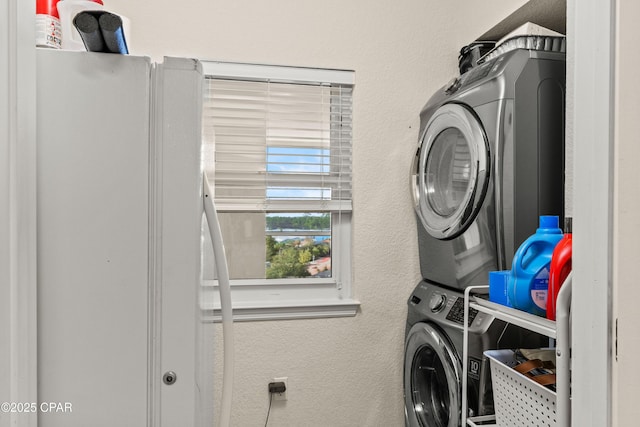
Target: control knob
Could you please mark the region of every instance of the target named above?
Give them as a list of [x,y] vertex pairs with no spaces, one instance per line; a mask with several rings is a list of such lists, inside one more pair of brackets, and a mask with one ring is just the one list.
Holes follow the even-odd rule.
[[429,307],[432,312],[437,312],[441,310],[442,310],[445,305],[446,301],[446,296],[441,294],[433,294],[429,302]]

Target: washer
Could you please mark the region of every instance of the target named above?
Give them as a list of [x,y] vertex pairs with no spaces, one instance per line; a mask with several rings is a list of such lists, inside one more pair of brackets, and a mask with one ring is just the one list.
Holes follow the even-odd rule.
[[520,244],[537,229],[539,215],[564,215],[565,53],[515,49],[473,68],[433,95],[421,112],[421,137],[412,170],[412,183],[417,221],[420,264],[423,279],[455,289],[462,289],[472,285],[487,285],[489,271],[510,269],[513,255]]
[[[461,422],[461,392],[462,374],[464,297],[462,293],[435,285],[423,280],[417,286],[408,301],[408,315],[405,334],[404,390],[405,406],[406,427],[458,427]],[[467,392],[470,416],[494,413],[489,362],[483,355],[484,350],[506,348],[536,348],[549,344],[546,338],[496,319],[485,313],[470,310],[468,384]]]

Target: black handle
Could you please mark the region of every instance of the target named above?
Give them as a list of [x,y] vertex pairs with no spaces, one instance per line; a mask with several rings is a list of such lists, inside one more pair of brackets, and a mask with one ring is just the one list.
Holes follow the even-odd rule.
[[103,52],[105,44],[100,28],[98,20],[93,14],[86,12],[82,12],[77,14],[73,20],[73,23],[80,35],[87,51],[92,52]]
[[121,18],[117,15],[108,12],[104,12],[99,18],[99,24],[106,47],[107,51],[112,53],[129,54],[126,42]]

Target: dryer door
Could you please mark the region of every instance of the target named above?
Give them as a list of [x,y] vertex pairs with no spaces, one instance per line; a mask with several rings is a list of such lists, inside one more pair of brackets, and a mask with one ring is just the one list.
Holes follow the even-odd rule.
[[461,234],[473,221],[477,214],[487,190],[490,164],[487,138],[480,122],[471,109],[459,104],[446,104],[437,110],[427,124],[422,136],[413,171],[415,208],[424,227],[431,236],[443,240],[454,238]]
[[444,334],[438,328],[426,323],[418,323],[411,328],[407,337],[405,345],[404,384],[406,424],[410,427],[458,427],[461,419],[461,364],[451,344]]

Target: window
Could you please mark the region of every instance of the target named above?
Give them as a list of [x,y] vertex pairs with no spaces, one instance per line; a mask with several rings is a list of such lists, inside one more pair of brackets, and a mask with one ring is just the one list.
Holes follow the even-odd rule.
[[[351,249],[352,104],[353,72],[259,65],[204,62],[205,90],[203,108],[203,125],[205,170],[212,185],[228,260],[234,306],[234,316],[237,320],[354,315],[358,304],[351,299],[350,273]],[[215,286],[215,271],[205,268],[205,280]]]

